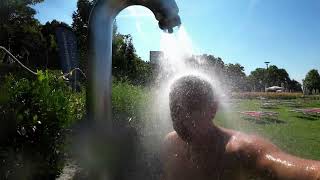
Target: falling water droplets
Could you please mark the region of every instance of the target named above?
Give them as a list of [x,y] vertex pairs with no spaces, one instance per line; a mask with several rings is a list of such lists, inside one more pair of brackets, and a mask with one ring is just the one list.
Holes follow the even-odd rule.
[[[141,140],[145,149],[146,153],[143,154],[151,157],[156,155],[161,148],[159,146],[163,145],[163,140],[168,132],[173,131],[169,105],[169,94],[171,85],[178,79],[184,76],[189,76],[191,75],[199,77],[209,82],[213,88],[218,102],[221,102],[223,98],[227,98],[224,94],[226,87],[224,87],[213,69],[207,68],[210,65],[204,64],[207,62],[202,59],[196,58],[197,63],[201,66],[194,66],[189,63],[190,59],[193,58],[195,53],[193,45],[194,45],[188,35],[187,30],[182,26],[178,31],[172,34],[163,33],[161,36],[160,45],[160,50],[164,53],[164,57],[160,59],[157,65],[157,79],[153,88],[152,89],[152,98],[150,102],[146,103],[146,108],[142,108],[140,113],[144,117],[148,118],[145,122],[144,126],[141,130]],[[220,109],[229,108],[227,104],[220,105]],[[185,116],[190,119],[191,115],[187,113]],[[193,127],[196,126],[195,122],[191,122]],[[146,161],[150,162],[151,160],[146,158]],[[173,156],[178,157],[178,153]],[[199,169],[199,166],[195,167]]]

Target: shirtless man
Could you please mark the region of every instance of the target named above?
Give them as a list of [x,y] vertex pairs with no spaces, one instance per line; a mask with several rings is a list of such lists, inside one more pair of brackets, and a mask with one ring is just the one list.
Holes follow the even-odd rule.
[[282,151],[270,142],[262,138],[219,127],[213,124],[212,120],[215,116],[217,110],[217,106],[211,85],[207,82],[195,76],[186,76],[176,81],[171,88],[170,97],[170,107],[174,130],[165,137],[164,151],[162,155],[163,165],[163,180],[210,180],[263,179],[320,180],[320,162],[317,161],[307,160],[290,155]]

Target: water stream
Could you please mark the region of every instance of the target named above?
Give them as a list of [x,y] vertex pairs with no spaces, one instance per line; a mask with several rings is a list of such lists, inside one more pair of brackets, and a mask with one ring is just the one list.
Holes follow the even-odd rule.
[[229,99],[225,91],[226,87],[223,83],[222,77],[217,74],[213,68],[209,66],[208,61],[204,59],[193,58],[196,62],[190,63],[190,60],[193,56],[194,52],[194,48],[186,30],[183,26],[174,34],[169,34],[163,33],[161,36],[160,49],[164,54],[163,58],[159,59],[157,66],[157,76],[151,91],[151,98],[150,102],[146,102],[145,106],[139,114],[144,118],[144,127],[140,131],[142,146],[143,146],[142,153],[146,164],[150,164],[149,174],[156,176],[158,172],[157,168],[159,168],[159,155],[162,147],[163,140],[167,133],[173,131],[169,106],[169,93],[171,84],[183,76],[194,75],[206,80],[211,83],[215,93],[215,97],[219,104],[220,111],[230,110]]

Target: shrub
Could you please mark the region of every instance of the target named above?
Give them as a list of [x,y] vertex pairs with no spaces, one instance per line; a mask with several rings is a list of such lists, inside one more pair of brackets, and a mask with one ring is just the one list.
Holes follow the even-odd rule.
[[81,119],[84,111],[84,97],[83,93],[75,93],[67,86],[63,80],[59,79],[53,73],[38,71],[37,78],[19,78],[12,75],[6,77],[4,83],[0,88],[0,160],[0,179],[55,179],[63,167],[64,147],[64,143],[65,137],[72,124]]
[[298,98],[303,97],[303,94],[301,93],[288,93],[284,92],[280,93],[270,92],[245,92],[243,93],[234,93],[230,96],[233,98],[240,99],[255,99],[259,98],[276,99],[294,99]]
[[113,83],[112,90],[112,105],[113,117],[117,120],[121,120],[121,121],[125,120],[130,122],[137,121],[139,109],[143,103],[147,101],[148,94],[146,90],[145,90],[140,86],[136,86],[131,84],[127,81],[116,81]]

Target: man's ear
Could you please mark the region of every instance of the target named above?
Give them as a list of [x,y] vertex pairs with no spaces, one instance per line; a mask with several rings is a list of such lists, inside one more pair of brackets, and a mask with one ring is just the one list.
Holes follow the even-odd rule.
[[211,107],[210,110],[211,108],[211,112],[213,116],[213,118],[214,118],[218,109],[218,102],[214,101],[211,103]]

